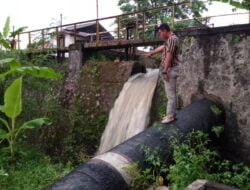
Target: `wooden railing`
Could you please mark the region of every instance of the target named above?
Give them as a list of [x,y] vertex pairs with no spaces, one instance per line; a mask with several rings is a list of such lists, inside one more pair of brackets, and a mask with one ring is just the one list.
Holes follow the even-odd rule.
[[[74,39],[73,43],[76,43],[78,35],[79,35],[77,31],[77,26],[94,22],[96,23],[96,31],[90,34],[87,34],[86,37],[90,37],[96,44],[98,46],[101,39],[102,34],[114,33],[113,37],[117,40],[128,39],[127,33],[126,33],[128,29],[121,23],[125,20],[122,18],[139,18],[141,15],[142,19],[139,24],[137,20],[133,29],[134,30],[133,37],[136,38],[138,37],[138,31],[140,30],[141,35],[140,38],[145,39],[145,32],[148,28],[156,26],[152,24],[147,23],[146,18],[146,14],[150,14],[151,12],[158,11],[162,11],[162,10],[171,12],[171,25],[174,26],[174,16],[173,18],[175,7],[183,5],[188,5],[192,4],[189,2],[183,2],[181,3],[173,4],[165,6],[150,9],[143,11],[139,11],[131,13],[124,14],[113,16],[96,19],[85,21],[68,24],[40,29],[34,30],[29,31],[18,34],[17,47],[19,50],[21,47],[20,42],[21,36],[28,35],[28,39],[26,40],[28,43],[27,47],[32,48],[32,43],[34,47],[34,42],[36,42],[32,39],[32,35],[39,35],[39,43],[38,48],[42,49],[51,47],[49,45],[56,48],[65,48],[65,47],[60,40],[62,36],[63,31],[68,27],[73,27],[73,39]],[[112,30],[100,32],[100,25],[102,21],[106,21],[111,19],[116,25],[115,30]],[[45,36],[48,34],[54,38],[49,40],[57,42],[55,44],[51,44],[51,42],[47,41]]]
[[[66,44],[65,33],[67,32],[71,37],[71,43],[75,43],[79,40],[80,41],[87,41],[91,43],[94,43],[97,48],[101,42],[99,41],[105,40],[105,34],[111,38],[107,40],[115,40],[119,41],[126,40],[134,39],[147,40],[146,33],[144,32],[148,31],[155,32],[155,27],[158,23],[152,24],[147,21],[147,17],[150,15],[154,16],[153,12],[163,11],[167,14],[166,19],[173,29],[178,23],[191,21],[200,22],[199,25],[207,28],[207,25],[202,22],[210,19],[216,17],[227,16],[225,15],[220,15],[201,18],[196,19],[192,18],[188,19],[176,20],[174,19],[175,11],[178,6],[192,6],[192,2],[184,2],[180,3],[149,9],[147,10],[107,17],[85,21],[68,24],[52,27],[29,31],[18,34],[17,44],[17,48],[20,49],[27,48],[44,50],[45,49],[58,49],[62,50],[66,48],[68,44]],[[77,27],[86,24],[91,24],[95,23],[95,31],[91,33],[84,33],[84,36],[82,36]],[[101,24],[107,20],[114,25],[116,25],[113,30],[101,31]],[[21,42],[29,43],[25,46],[21,47]],[[226,14],[229,15],[235,15],[239,13],[234,14]],[[36,39],[31,39],[34,35]],[[240,13],[241,14],[249,14],[247,13]],[[71,30],[68,29],[71,27]]]

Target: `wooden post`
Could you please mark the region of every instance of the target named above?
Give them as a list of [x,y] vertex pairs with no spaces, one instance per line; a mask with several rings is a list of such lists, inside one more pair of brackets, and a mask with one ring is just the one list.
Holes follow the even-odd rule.
[[56,39],[57,49],[61,48],[59,46],[59,34],[58,27],[56,27]]
[[74,24],[74,44],[76,44],[76,34],[77,36],[76,29],[76,24]]
[[134,35],[134,39],[136,40],[138,36],[138,19],[139,13],[136,14],[135,28]]
[[250,23],[250,8],[249,10],[249,25]]
[[118,15],[117,20],[118,27],[117,32],[118,41],[119,39],[120,41],[120,17]]
[[96,46],[100,45],[99,44],[99,23],[97,18],[96,23]]
[[[137,38],[137,24],[135,24],[134,33],[133,31],[134,35],[134,40],[138,39]],[[133,29],[134,28],[130,29],[133,30]]]
[[172,29],[174,29],[175,25],[174,27],[175,22],[174,24],[175,11],[175,5],[173,5],[172,10]]
[[44,34],[44,30],[42,30],[42,49],[44,49],[45,41]]
[[97,20],[99,17],[99,9],[98,0],[96,0],[96,14],[97,18],[96,16]]
[[20,33],[18,33],[18,50],[20,50]]
[[145,29],[146,19],[146,15],[144,11],[143,14],[143,30],[142,33],[143,31],[142,37],[144,41],[145,39]]
[[28,36],[28,40],[29,44],[28,45],[30,49],[31,47],[31,33],[29,31]]

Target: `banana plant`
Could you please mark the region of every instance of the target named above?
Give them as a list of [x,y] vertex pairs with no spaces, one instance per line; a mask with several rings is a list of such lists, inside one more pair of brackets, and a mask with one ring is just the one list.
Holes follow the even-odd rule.
[[8,18],[6,19],[4,27],[2,32],[0,32],[0,50],[2,46],[3,47],[6,49],[9,49],[10,47],[9,40],[8,42],[8,37],[10,29],[10,17],[6,17]]
[[[23,32],[23,31],[28,28],[26,26],[22,27],[19,28],[11,32],[10,31],[10,17],[7,17],[5,22],[4,27],[2,32],[0,32],[0,50],[3,46],[6,49],[14,48],[14,45],[16,42],[15,38],[18,34]],[[11,44],[14,43],[13,45]],[[13,47],[11,47],[12,45]],[[10,39],[11,38],[13,39]]]
[[16,118],[21,114],[22,110],[22,81],[24,76],[28,74],[36,77],[49,78],[59,78],[61,74],[55,73],[53,69],[46,67],[28,66],[24,67],[19,62],[11,58],[0,60],[0,65],[7,64],[9,65],[9,70],[5,72],[0,74],[0,79],[4,79],[7,75],[14,74],[19,74],[20,76],[11,83],[9,87],[5,90],[4,97],[4,104],[0,106],[0,111],[5,114],[8,119],[0,118],[0,121],[5,128],[0,128],[0,143],[5,140],[7,140],[12,162],[15,166],[16,157],[15,155],[16,153],[16,145],[18,137],[26,130],[40,127],[44,125],[50,125],[51,123],[48,118],[39,118],[35,119],[25,122],[20,126],[16,126]]

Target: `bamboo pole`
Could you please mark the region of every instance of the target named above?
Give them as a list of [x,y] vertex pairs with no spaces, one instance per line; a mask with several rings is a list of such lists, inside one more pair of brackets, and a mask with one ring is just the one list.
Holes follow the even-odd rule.
[[30,49],[31,46],[31,32],[29,32],[28,35],[28,42],[29,44],[28,45]]
[[175,25],[174,27],[175,22],[174,24],[175,12],[175,5],[173,5],[172,8],[172,29],[174,29]]
[[142,37],[144,41],[145,39],[145,29],[146,19],[146,15],[144,11],[143,14],[143,30],[142,33],[143,31]]
[[76,28],[76,24],[74,24],[74,44],[76,44],[76,34],[77,36]]
[[61,48],[59,46],[59,31],[57,26],[56,29],[56,40],[57,48]]
[[120,41],[120,17],[118,15],[117,20],[118,27],[117,32],[118,41],[119,39]]
[[20,50],[20,33],[18,33],[18,50]]
[[99,23],[97,18],[96,23],[96,46],[100,45],[99,44]]
[[44,31],[43,29],[42,31],[42,49],[44,49],[45,44]]

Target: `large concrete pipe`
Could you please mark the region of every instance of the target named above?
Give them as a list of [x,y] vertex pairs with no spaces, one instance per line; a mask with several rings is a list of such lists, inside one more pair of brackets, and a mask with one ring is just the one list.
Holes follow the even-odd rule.
[[[215,125],[224,124],[224,109],[209,100],[203,99],[192,104],[186,107],[177,114],[177,120],[169,124],[156,126],[151,127],[139,134],[131,138],[107,152],[94,158],[87,162],[79,166],[70,173],[46,189],[51,190],[128,190],[129,177],[123,168],[128,166],[135,162],[143,163],[144,157],[144,152],[141,147],[143,145],[152,149],[159,148],[160,154],[166,158],[170,157],[170,141],[171,137],[175,137],[181,139],[188,133],[194,130],[201,130],[207,132]],[[221,111],[217,109],[219,107]]]

